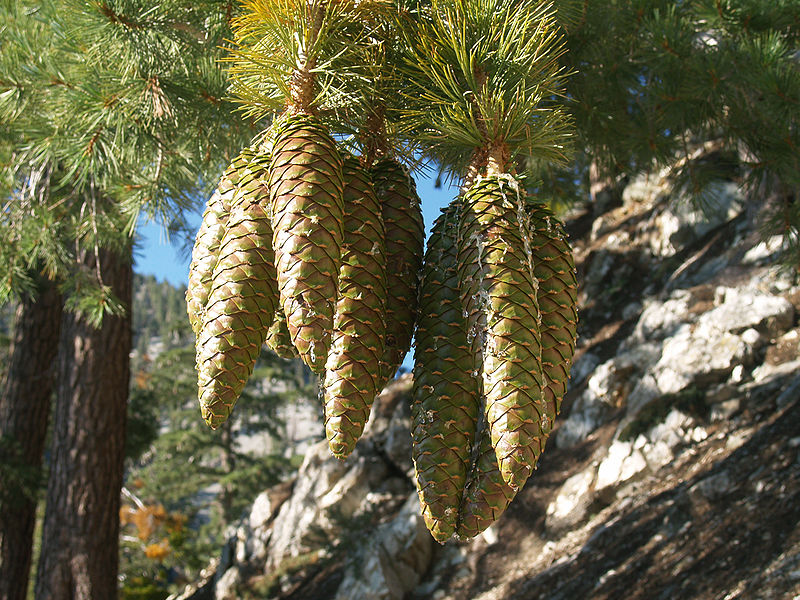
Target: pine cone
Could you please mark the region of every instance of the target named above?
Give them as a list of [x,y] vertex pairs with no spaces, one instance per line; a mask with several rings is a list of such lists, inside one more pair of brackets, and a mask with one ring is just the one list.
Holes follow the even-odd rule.
[[372,166],[370,173],[376,194],[380,203],[386,234],[386,262],[387,286],[385,350],[382,360],[380,389],[393,378],[410,347],[416,318],[418,284],[423,255],[425,233],[420,201],[413,182],[403,166],[391,159],[382,159]]
[[482,360],[481,374],[486,402],[485,411],[492,442],[503,479],[514,489],[521,488],[535,467],[546,437],[541,420],[546,413],[541,362],[540,318],[528,240],[529,233],[518,216],[524,215],[524,193],[511,176],[490,176],[477,181],[463,196],[464,207],[459,232],[459,280],[469,324],[468,337],[472,338]]
[[268,191],[264,181],[267,173],[267,162],[264,154],[253,158],[248,169],[239,182],[228,221],[227,229],[219,249],[219,258],[214,269],[209,298],[201,330],[197,340],[198,394],[203,417],[212,428],[216,428],[227,419],[253,370],[268,329],[273,321],[277,300],[276,276],[270,222],[265,206],[268,202]]
[[235,188],[242,173],[246,168],[254,153],[253,148],[246,148],[235,158],[223,174],[215,191],[207,203],[193,249],[186,294],[187,310],[193,332],[197,335],[202,324],[203,314],[208,300],[213,272],[218,256],[219,246],[225,231]]
[[349,156],[344,159],[344,240],[342,252],[342,265],[339,275],[339,291],[330,350],[327,361],[324,387],[326,435],[332,452],[338,458],[345,458],[353,449],[365,426],[380,380],[380,360],[384,352],[386,285],[385,233],[379,205],[369,178],[356,158]]
[[475,375],[476,361],[467,339],[467,324],[463,312],[458,284],[456,237],[458,226],[458,201],[454,201],[435,222],[428,243],[419,290],[419,314],[416,332],[412,419],[412,456],[414,461],[417,487],[424,520],[434,539],[443,544],[455,532],[461,500],[471,463],[476,424],[479,412],[480,381]]
[[506,509],[517,493],[504,479],[499,469],[496,455],[488,429],[478,432],[477,455],[468,478],[460,508],[456,533],[459,538],[466,539],[475,537],[495,522]]
[[315,372],[323,374],[329,347],[337,291],[343,234],[342,227],[342,172],[341,159],[333,141],[325,128],[313,116],[298,114],[287,118],[273,145],[269,181],[272,214],[273,240],[281,302],[293,343],[305,363]]
[[[560,411],[561,402],[566,392],[573,357],[575,350],[578,318],[577,311],[577,280],[572,253],[562,224],[545,205],[528,201],[528,214],[530,218],[531,250],[533,257],[534,276],[538,281],[538,297],[541,314],[542,363],[545,385],[545,397],[550,425]],[[543,430],[549,433],[549,428],[543,425]]]
[[266,342],[267,346],[280,358],[289,359],[297,358],[299,355],[291,340],[291,336],[288,327],[286,317],[281,306],[276,307],[274,320],[267,333]]

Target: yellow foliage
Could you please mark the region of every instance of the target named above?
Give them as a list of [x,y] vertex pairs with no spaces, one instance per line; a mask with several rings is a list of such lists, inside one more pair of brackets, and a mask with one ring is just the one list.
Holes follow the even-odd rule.
[[132,522],[132,517],[135,511],[131,505],[127,504],[122,504],[119,511],[119,516],[120,522],[122,526],[126,526]]
[[166,521],[165,527],[168,533],[172,534],[181,532],[184,528],[187,520],[186,516],[179,513],[170,514]]
[[162,504],[157,504],[143,507],[132,513],[129,522],[133,524],[137,530],[136,536],[143,541],[149,539],[161,523],[162,524],[168,516]]
[[170,554],[171,550],[168,540],[164,537],[160,542],[147,545],[144,550],[146,557],[153,560],[161,561]]

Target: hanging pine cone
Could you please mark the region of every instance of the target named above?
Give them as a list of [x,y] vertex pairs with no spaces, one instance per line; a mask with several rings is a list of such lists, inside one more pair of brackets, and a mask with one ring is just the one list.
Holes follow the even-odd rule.
[[253,370],[268,329],[273,321],[277,300],[276,276],[272,240],[272,232],[266,207],[269,197],[265,181],[267,170],[267,155],[257,155],[252,160],[239,182],[213,274],[209,299],[197,343],[198,393],[203,417],[212,428],[216,428],[227,419]]
[[208,301],[213,271],[217,261],[219,248],[227,224],[231,203],[237,183],[255,153],[252,148],[246,148],[235,158],[223,174],[217,187],[208,202],[204,211],[202,222],[196,237],[191,259],[186,295],[187,311],[193,331],[197,335],[202,324],[204,310]]
[[386,262],[387,284],[385,351],[381,362],[381,378],[380,389],[393,378],[410,347],[416,318],[417,296],[420,269],[422,263],[425,233],[420,201],[413,182],[402,165],[392,159],[384,158],[373,165],[370,172],[376,195],[380,203],[386,236]]
[[428,243],[419,290],[419,314],[415,337],[415,357],[412,414],[412,455],[423,518],[434,539],[443,544],[455,533],[462,496],[471,464],[476,425],[479,413],[480,380],[475,376],[476,358],[467,340],[467,325],[463,312],[458,284],[457,257],[458,203],[456,199],[435,222]]
[[332,452],[338,458],[345,458],[353,449],[364,428],[380,382],[380,360],[384,353],[386,285],[385,233],[379,205],[369,178],[356,158],[349,156],[344,159],[344,240],[342,252],[342,265],[339,275],[339,291],[330,350],[326,365],[326,374],[324,382],[325,420],[326,435]]
[[303,113],[287,116],[280,135],[274,141],[269,181],[274,236],[273,241],[281,302],[293,343],[305,363],[316,373],[323,373],[328,352],[337,292],[343,234],[342,229],[342,172],[341,159],[333,141],[325,128],[312,116]]
[[545,397],[550,425],[560,411],[561,402],[566,392],[577,337],[577,280],[572,253],[562,224],[544,204],[528,202],[529,227],[531,232],[531,251],[533,255],[534,276],[538,281],[538,296],[541,318],[542,362],[545,385]]
[[463,196],[464,207],[459,232],[459,280],[469,324],[468,336],[474,337],[481,354],[481,374],[486,402],[485,411],[489,430],[503,479],[514,489],[521,488],[534,469],[546,437],[542,427],[542,418],[546,413],[541,362],[540,318],[528,242],[528,232],[520,221],[519,214],[524,214],[524,194],[511,176],[497,175],[479,179]]

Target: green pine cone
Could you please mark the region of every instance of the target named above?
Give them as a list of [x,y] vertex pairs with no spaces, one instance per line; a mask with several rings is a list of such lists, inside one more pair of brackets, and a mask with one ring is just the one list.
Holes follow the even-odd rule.
[[342,163],[334,142],[325,128],[313,116],[298,114],[287,117],[273,145],[269,181],[272,216],[273,240],[281,302],[293,343],[305,363],[316,373],[323,374],[328,353],[338,287],[338,275],[341,261],[343,204]]
[[386,265],[387,279],[386,334],[384,355],[382,359],[380,389],[393,378],[410,347],[416,319],[419,273],[422,265],[425,234],[420,200],[416,192],[414,183],[402,165],[392,159],[383,159],[371,166],[370,173],[376,194],[380,203],[386,234]]
[[198,393],[203,419],[214,429],[227,419],[253,370],[268,329],[273,321],[278,298],[271,228],[266,206],[269,198],[265,180],[267,171],[266,156],[260,155],[253,158],[247,172],[240,179],[212,278],[211,290],[197,344]]
[[278,306],[275,312],[275,318],[267,333],[266,342],[267,346],[278,356],[285,359],[292,359],[298,357],[298,353],[292,342],[286,318],[284,313],[282,307]]
[[561,402],[566,392],[577,336],[577,278],[571,249],[562,224],[544,204],[528,202],[528,214],[530,219],[531,247],[533,258],[534,275],[538,281],[538,297],[541,314],[542,364],[545,381],[545,399],[547,403],[547,417],[552,421],[560,411]]
[[478,433],[479,439],[476,459],[469,475],[460,507],[456,534],[461,539],[470,539],[481,533],[496,521],[506,509],[517,493],[504,479],[499,469],[496,455],[488,430]]
[[325,422],[326,434],[332,453],[338,458],[344,458],[351,453],[365,426],[380,382],[380,360],[384,352],[386,287],[385,235],[379,204],[368,176],[356,158],[348,155],[344,160],[344,238],[339,276],[339,292],[329,355],[327,359],[324,383]]
[[246,148],[235,158],[223,174],[215,191],[207,203],[193,249],[186,294],[187,311],[195,335],[197,335],[202,324],[204,310],[208,300],[214,267],[217,261],[219,246],[225,231],[235,187],[253,155],[253,148]]
[[434,539],[443,544],[455,533],[461,500],[470,468],[476,424],[479,414],[480,380],[474,376],[476,361],[467,338],[467,323],[464,317],[458,283],[457,258],[458,202],[456,199],[434,223],[425,257],[419,291],[419,312],[415,338],[415,357],[412,414],[412,457],[414,461],[417,487],[424,520]]
[[491,176],[478,180],[463,196],[464,207],[459,230],[459,281],[469,325],[468,335],[482,359],[480,372],[486,401],[485,412],[489,430],[502,476],[512,488],[520,489],[534,469],[546,437],[542,427],[542,416],[546,414],[541,359],[540,317],[529,249],[528,232],[518,216],[524,216],[524,193],[511,176]]

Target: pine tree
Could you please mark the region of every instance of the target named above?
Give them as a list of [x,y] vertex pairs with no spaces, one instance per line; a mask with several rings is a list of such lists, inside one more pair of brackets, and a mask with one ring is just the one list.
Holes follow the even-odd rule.
[[565,170],[529,162],[541,181],[535,189],[548,198],[580,199],[591,185],[594,191],[654,165],[668,168],[676,189],[702,207],[715,202],[719,180],[738,179],[750,205],[767,205],[764,235],[783,235],[786,262],[795,266],[800,262],[800,212],[796,200],[800,184],[800,64],[797,59],[800,37],[800,2],[793,0],[762,2],[750,0],[699,0],[678,3],[667,0],[637,0],[630,2],[597,3],[562,0],[557,3],[567,33],[564,65],[574,73],[567,83],[567,107],[575,119],[577,157]]
[[[65,291],[66,307],[62,335],[58,399],[37,597],[113,597],[116,587],[116,545],[130,337],[129,286],[132,265],[130,235],[142,211],[180,229],[183,210],[191,206],[198,189],[198,170],[220,171],[230,144],[237,148],[249,134],[230,116],[216,55],[224,42],[232,6],[226,2],[152,2],[125,0],[94,3],[55,0],[46,2],[3,2],[4,29],[0,54],[5,67],[0,98],[0,116],[9,133],[3,136],[3,181],[13,193],[0,220],[4,239],[1,294],[6,296],[30,289],[36,270],[41,269]],[[102,475],[103,485],[84,497],[71,491],[92,489],[92,468]],[[113,376],[108,390],[94,385],[107,369]],[[69,537],[62,537],[59,523],[71,523]]]
[[[122,484],[131,330],[130,312],[105,317],[100,328],[95,327],[85,316],[67,311],[63,319],[57,371],[57,387],[54,426],[41,553],[38,565],[35,593],[37,598],[60,598],[72,593],[75,597],[110,598],[116,596],[117,580],[108,576],[108,570],[116,575],[118,562],[116,550],[119,533],[119,492]],[[124,252],[102,249],[98,265],[93,254],[86,254],[86,267],[100,269],[105,283],[123,306],[130,307],[132,271],[128,256]]]

